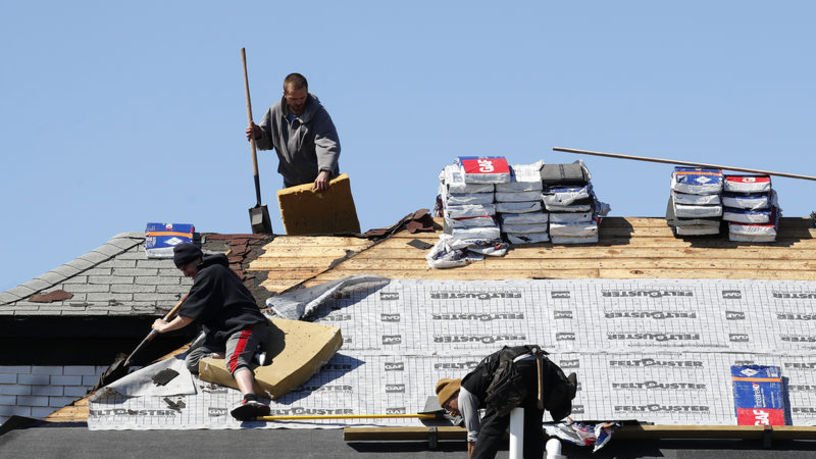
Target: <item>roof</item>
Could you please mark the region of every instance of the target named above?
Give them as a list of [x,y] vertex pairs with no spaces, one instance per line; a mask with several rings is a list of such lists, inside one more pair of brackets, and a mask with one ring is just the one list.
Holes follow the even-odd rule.
[[[174,265],[172,259],[148,259],[144,246],[145,238],[144,233],[119,233],[99,247],[40,276],[4,292],[0,292],[0,315],[25,316],[155,316],[164,313],[187,292],[192,284]],[[272,237],[265,236],[204,234],[202,240],[205,250],[227,252],[232,268],[247,281],[253,276],[242,273],[244,259],[250,254],[255,246]]]

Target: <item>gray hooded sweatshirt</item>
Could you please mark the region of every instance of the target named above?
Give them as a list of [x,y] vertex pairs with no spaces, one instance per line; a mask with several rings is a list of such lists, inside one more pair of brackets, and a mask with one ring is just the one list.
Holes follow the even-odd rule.
[[267,111],[260,126],[262,134],[256,141],[256,146],[262,150],[274,149],[279,159],[278,172],[283,176],[286,187],[313,182],[320,171],[327,170],[333,178],[339,174],[340,143],[336,129],[329,115],[316,96],[309,94],[304,111],[300,116],[294,116],[291,122],[286,118],[291,114],[284,98]]

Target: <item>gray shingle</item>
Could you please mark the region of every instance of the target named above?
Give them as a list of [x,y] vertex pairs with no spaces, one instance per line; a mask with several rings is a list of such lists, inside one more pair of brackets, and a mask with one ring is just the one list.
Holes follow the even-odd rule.
[[98,252],[90,252],[78,257],[88,261],[95,265],[100,263],[109,259],[110,257]]
[[105,267],[105,263],[98,265],[91,269],[86,270],[82,275],[91,276],[107,276],[111,275],[113,270],[109,267]]
[[89,276],[88,281],[91,284],[131,284],[135,281],[133,276]]
[[101,253],[102,254],[109,258],[113,257],[119,254],[124,252],[125,250],[113,245],[106,243],[94,249],[93,252]]
[[107,309],[93,310],[89,309],[85,310],[72,310],[66,309],[61,312],[61,316],[97,316],[108,315]]
[[62,276],[62,280],[69,278],[77,274],[82,271],[78,267],[67,264],[64,264],[51,271],[58,275]]
[[107,284],[93,284],[84,283],[80,284],[65,284],[65,290],[76,295],[78,293],[102,293],[110,291],[111,285]]
[[35,293],[32,289],[27,287],[23,285],[19,285],[7,291],[7,293],[15,296],[20,299],[27,297]]
[[80,272],[93,266],[95,264],[88,260],[81,258],[77,258],[66,263],[66,265],[74,267],[80,270]]
[[[88,296],[87,301],[95,303],[100,302],[108,302],[112,301],[121,302],[129,301],[133,300],[133,294],[127,293],[89,293]],[[98,307],[98,304],[92,304],[91,307]]]
[[53,270],[35,278],[38,280],[41,280],[49,285],[49,288],[64,281],[68,277],[62,274]]
[[20,286],[28,288],[34,291],[34,292],[42,290],[50,287],[53,285],[42,280],[35,278],[23,283]]
[[143,276],[135,277],[135,283],[142,285],[180,285],[180,278],[165,277]]
[[25,310],[15,311],[15,316],[57,316],[61,315],[61,311],[57,310],[57,311]]
[[111,293],[155,293],[157,285],[146,285],[124,284],[115,284],[110,286]]
[[113,259],[108,261],[103,264],[107,267],[118,268],[136,268],[136,260],[128,260],[122,259],[121,255]]
[[116,259],[123,260],[134,260],[138,261],[143,260],[147,260],[145,253],[132,250],[123,253],[117,256]]
[[172,260],[168,259],[146,259],[142,260],[137,260],[137,267],[152,268],[176,268]]
[[144,235],[140,238],[124,237],[120,237],[120,235],[117,235],[107,243],[123,250],[128,250],[144,242]]
[[133,299],[137,301],[147,301],[170,302],[174,302],[179,300],[181,296],[180,294],[143,294],[135,293]]
[[112,272],[113,275],[124,276],[154,276],[158,275],[160,270],[156,268],[114,268]]
[[[40,385],[42,386],[32,386],[31,391],[32,395],[39,396],[63,396],[63,386]],[[49,378],[48,376],[44,376],[45,378]]]
[[63,283],[66,287],[70,284],[87,284],[88,279],[86,275],[77,275],[65,280]]
[[156,293],[185,293],[190,289],[186,286],[182,285],[158,285]]
[[15,311],[14,309],[0,308],[0,316],[4,316],[15,315]]
[[0,292],[0,304],[4,304],[9,303],[15,301],[19,299],[19,297],[15,295],[13,295],[7,292]]
[[13,306],[10,306],[15,310],[38,310],[40,306],[40,304],[21,301],[23,302],[19,302]]

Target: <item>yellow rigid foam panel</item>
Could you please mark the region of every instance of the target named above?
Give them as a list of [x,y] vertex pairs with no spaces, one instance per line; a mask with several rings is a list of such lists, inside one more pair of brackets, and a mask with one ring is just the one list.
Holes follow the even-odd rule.
[[321,235],[356,234],[360,232],[360,226],[351,190],[350,180],[347,174],[342,174],[331,180],[329,189],[324,192],[312,191],[313,184],[300,185],[279,190],[277,193],[283,224],[287,235]]
[[[266,349],[272,360],[272,364],[255,368],[255,389],[257,394],[265,394],[272,399],[276,399],[307,382],[326,363],[333,357],[343,343],[340,328],[308,322],[275,318],[270,320],[271,324]],[[225,366],[225,360],[206,357],[199,362],[199,376],[202,380],[230,387],[237,388],[237,384]]]

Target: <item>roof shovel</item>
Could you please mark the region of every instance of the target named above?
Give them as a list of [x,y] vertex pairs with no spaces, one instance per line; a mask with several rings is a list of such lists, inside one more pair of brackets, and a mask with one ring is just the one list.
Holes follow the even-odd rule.
[[[115,360],[101,376],[99,380],[92,390],[108,385],[128,374],[128,369],[134,357],[144,346],[155,338],[159,333],[152,329],[151,331],[129,355],[119,354]],[[162,319],[168,321],[172,320],[176,316],[187,296],[186,294],[182,299],[177,302],[174,306]]]
[[[255,139],[250,135],[250,140],[256,197],[256,205],[249,209],[250,221],[253,234],[272,234],[273,232],[267,206],[261,204],[261,196],[258,167]],[[241,51],[245,86],[247,111],[249,126],[253,125],[252,111],[247,69],[245,47]]]

